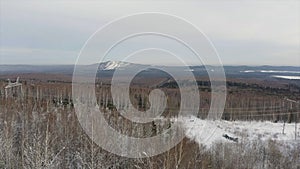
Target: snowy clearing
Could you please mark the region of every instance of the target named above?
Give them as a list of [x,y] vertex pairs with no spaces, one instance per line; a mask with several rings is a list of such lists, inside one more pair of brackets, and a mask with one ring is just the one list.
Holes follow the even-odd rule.
[[299,80],[300,78],[300,76],[285,76],[275,75],[271,77],[286,79],[295,80]]
[[[186,132],[186,136],[200,144],[200,143],[209,147],[216,142],[229,142],[234,143],[234,141],[224,137],[225,134],[233,138],[238,138],[238,142],[242,141],[243,142],[259,140],[263,141],[274,140],[279,141],[285,143],[293,143],[300,142],[300,124],[297,125],[297,140],[295,140],[295,123],[282,123],[284,122],[275,123],[268,121],[263,122],[259,121],[232,121],[218,120],[214,121],[208,120],[203,120],[195,117],[183,120],[183,124]],[[283,135],[283,127],[285,124],[284,131]]]

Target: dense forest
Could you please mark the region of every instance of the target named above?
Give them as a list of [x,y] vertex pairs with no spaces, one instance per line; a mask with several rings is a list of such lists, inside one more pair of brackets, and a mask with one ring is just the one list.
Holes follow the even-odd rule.
[[[95,144],[85,133],[78,122],[74,109],[74,105],[71,94],[71,83],[27,82],[23,81],[22,92],[16,91],[6,97],[4,89],[6,82],[2,81],[0,85],[0,145],[0,168],[167,168],[244,168],[277,168],[298,169],[300,165],[300,144],[295,144],[293,148],[288,146],[282,151],[282,143],[271,140],[266,141],[258,140],[252,143],[245,140],[234,143],[217,142],[211,147],[204,146],[186,138],[168,152],[152,157],[133,159],[118,156],[104,150]],[[291,103],[287,101],[282,93],[283,89],[267,88],[228,82],[228,92],[226,104],[222,119],[231,121],[235,120],[284,122],[289,123],[300,122],[299,109],[296,103]],[[109,124],[121,133],[136,137],[148,137],[158,134],[169,127],[169,123],[154,122],[141,125],[135,124],[120,116],[111,98],[109,85],[96,84],[97,101]],[[167,107],[162,116],[167,117],[177,116],[180,105],[180,91],[168,83],[158,87],[164,91],[168,98]],[[130,91],[131,101],[142,112],[150,107],[148,97],[151,88],[133,86]],[[208,84],[199,82],[200,94],[200,109],[198,113],[198,118],[205,119],[210,105],[210,92]],[[287,96],[293,96],[286,91]]]

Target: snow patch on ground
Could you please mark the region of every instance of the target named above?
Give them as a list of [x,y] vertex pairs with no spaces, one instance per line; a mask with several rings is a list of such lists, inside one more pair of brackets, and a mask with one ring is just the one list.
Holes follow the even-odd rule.
[[252,73],[256,71],[252,70],[244,70],[246,71],[241,71],[239,72],[246,73]]
[[296,142],[300,142],[300,124],[297,125],[297,140],[295,140],[295,123],[285,123],[284,135],[283,130],[284,123],[275,123],[268,121],[263,122],[257,121],[232,121],[218,120],[214,121],[210,120],[204,120],[194,117],[191,118],[183,120],[183,125],[185,128],[186,136],[200,144],[206,145],[207,147],[211,147],[213,143],[218,142],[228,142],[235,143],[231,140],[227,139],[222,135],[226,134],[231,137],[238,138],[238,142],[255,141],[259,140],[263,141],[274,140],[279,141],[285,143]]
[[285,79],[294,80],[299,80],[300,78],[300,76],[283,76],[279,75],[275,75],[272,77]]
[[283,71],[269,70],[262,70],[259,72],[266,73],[294,73],[299,74],[300,72],[300,71]]
[[278,70],[244,70],[246,71],[241,71],[239,72],[248,73],[260,72],[263,73],[287,73],[300,74],[300,71],[292,71]]

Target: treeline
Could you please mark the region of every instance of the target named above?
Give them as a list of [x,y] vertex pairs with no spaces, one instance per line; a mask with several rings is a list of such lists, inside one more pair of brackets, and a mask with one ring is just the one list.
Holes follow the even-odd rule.
[[[293,84],[287,84],[283,86],[285,87],[273,87],[268,85],[260,84],[253,82],[254,83],[249,83],[233,81],[227,81],[226,84],[229,93],[238,92],[240,91],[238,90],[250,90],[259,92],[263,92],[264,94],[273,95],[288,95],[292,97],[299,98],[300,90],[300,86]],[[206,91],[211,92],[211,82],[209,81],[198,81],[200,80],[196,81],[200,91]],[[159,88],[178,88],[176,81],[169,81],[164,83],[157,86]]]

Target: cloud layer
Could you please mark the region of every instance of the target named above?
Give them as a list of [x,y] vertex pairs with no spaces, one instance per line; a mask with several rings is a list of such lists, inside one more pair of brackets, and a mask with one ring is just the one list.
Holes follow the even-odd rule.
[[[128,2],[109,2],[81,1],[45,1],[41,2],[37,1],[24,2],[10,1],[1,1],[0,30],[1,37],[0,44],[0,64],[74,64],[78,53],[85,42],[89,37],[93,33],[100,27],[112,20],[130,14],[142,12],[161,12],[176,15],[184,18],[195,25],[205,33],[213,43],[218,51],[221,59],[224,64],[239,65],[243,64],[258,65],[300,65],[300,5],[299,1],[229,1],[225,2],[217,1],[198,2],[194,1],[183,2],[169,1],[152,3],[143,1],[141,2],[134,1]],[[168,61],[164,61],[164,64],[168,64]]]

